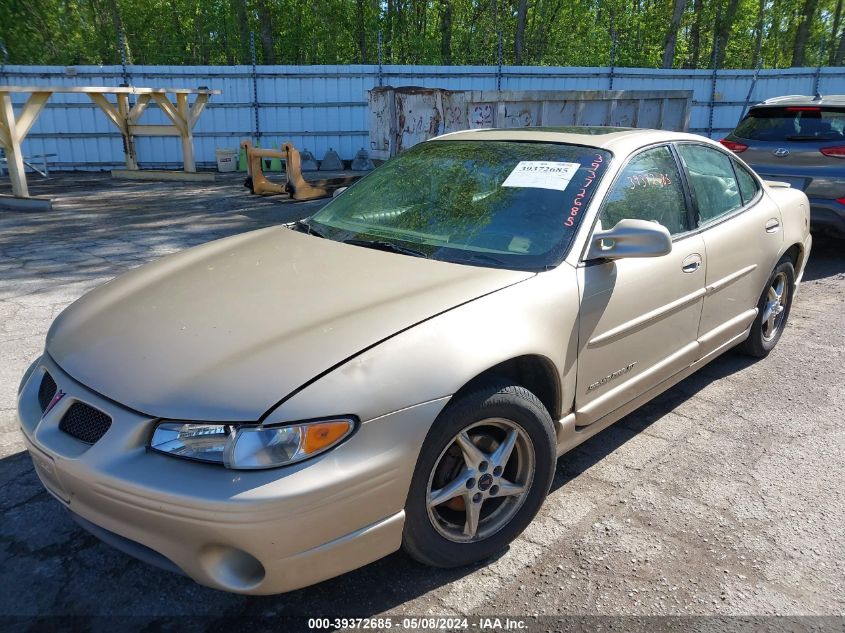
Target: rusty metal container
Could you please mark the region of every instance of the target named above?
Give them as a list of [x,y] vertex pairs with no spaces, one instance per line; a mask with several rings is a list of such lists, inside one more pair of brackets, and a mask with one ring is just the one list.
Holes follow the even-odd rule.
[[433,88],[407,87],[381,87],[368,91],[370,152],[372,158],[385,160],[418,143],[442,134],[465,129],[490,128],[552,127],[582,125],[603,125],[687,131],[693,92],[689,90],[642,91],[632,90],[608,91],[455,91]]

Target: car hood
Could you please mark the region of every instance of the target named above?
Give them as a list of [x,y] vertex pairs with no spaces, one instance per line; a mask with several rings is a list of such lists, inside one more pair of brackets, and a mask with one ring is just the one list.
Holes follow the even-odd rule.
[[[103,395],[137,411],[156,417],[193,420],[236,421],[256,420],[287,395],[330,368],[398,332],[466,302],[531,277],[533,273],[502,270],[447,263],[352,246],[276,227],[224,239],[175,254],[116,278],[70,305],[55,321],[48,334],[46,352],[74,379]],[[334,411],[329,401],[319,416],[353,412]]]

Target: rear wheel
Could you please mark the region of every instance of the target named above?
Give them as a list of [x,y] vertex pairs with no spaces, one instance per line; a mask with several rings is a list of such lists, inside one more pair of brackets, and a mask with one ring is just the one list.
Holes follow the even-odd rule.
[[790,260],[783,258],[775,268],[758,303],[758,314],[752,325],[749,336],[743,344],[742,348],[745,353],[760,358],[767,356],[777,343],[787,322],[791,306],[795,283],[795,275],[794,268]]
[[549,490],[555,467],[555,438],[552,421],[545,408],[534,395],[522,387],[499,382],[488,385],[450,404],[437,419],[421,450],[407,500],[403,547],[413,557],[423,563],[440,567],[460,566],[486,559],[502,549],[522,532],[536,514]]

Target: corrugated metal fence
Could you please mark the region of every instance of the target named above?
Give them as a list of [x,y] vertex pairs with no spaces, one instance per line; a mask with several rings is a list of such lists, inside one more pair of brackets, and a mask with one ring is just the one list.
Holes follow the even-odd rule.
[[[673,90],[694,90],[689,131],[719,137],[735,127],[755,75],[752,70],[667,70],[622,68],[471,66],[393,66],[349,65],[341,66],[127,66],[93,66],[65,67],[13,66],[0,67],[0,83],[18,85],[115,86],[125,83],[147,87],[220,88],[224,94],[213,98],[194,131],[198,165],[213,165],[215,148],[236,147],[242,138],[258,138],[264,148],[288,141],[320,158],[331,147],[347,160],[368,143],[367,90],[380,85],[433,87],[457,90]],[[122,141],[113,126],[85,95],[55,94],[24,143],[25,154],[52,153],[58,154],[51,164],[58,169],[105,169],[123,165]],[[845,94],[845,68],[760,70],[750,102],[784,94]],[[143,167],[179,167],[181,158],[178,138],[143,138],[137,140],[139,160]],[[166,123],[163,113],[151,106],[144,119],[144,123]]]

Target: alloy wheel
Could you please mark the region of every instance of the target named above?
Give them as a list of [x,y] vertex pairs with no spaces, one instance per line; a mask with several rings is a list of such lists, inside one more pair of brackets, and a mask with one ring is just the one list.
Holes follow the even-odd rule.
[[528,494],[534,477],[535,455],[533,444],[525,431],[514,422],[503,418],[490,418],[474,423],[457,434],[440,454],[429,477],[426,500],[429,519],[439,534],[451,541],[462,543],[482,540],[494,534],[507,525],[519,510]]
[[783,322],[789,292],[787,275],[781,271],[772,281],[768,290],[766,301],[762,317],[762,335],[764,340],[771,341],[777,334]]

